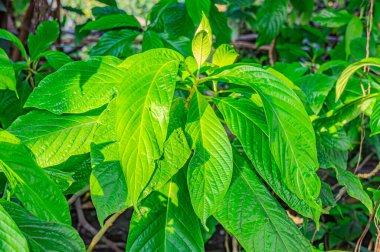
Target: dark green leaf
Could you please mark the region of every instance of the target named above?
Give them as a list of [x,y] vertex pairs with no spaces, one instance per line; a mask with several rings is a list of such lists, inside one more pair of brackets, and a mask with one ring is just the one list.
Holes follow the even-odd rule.
[[88,22],[82,29],[81,27],[81,31],[90,30],[105,30],[117,28],[135,27],[140,28],[140,24],[134,16],[126,14],[114,14],[105,16],[98,18],[97,20]]
[[45,21],[40,24],[37,28],[35,32],[35,34],[29,34],[27,42],[28,47],[31,60],[35,60],[39,57],[39,53],[40,54],[47,50],[51,45],[57,39],[59,35],[59,26],[57,21]]

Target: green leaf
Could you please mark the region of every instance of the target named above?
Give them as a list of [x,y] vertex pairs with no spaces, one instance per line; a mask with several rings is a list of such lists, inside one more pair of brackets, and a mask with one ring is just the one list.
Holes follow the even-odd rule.
[[268,44],[278,35],[283,24],[286,20],[287,16],[288,0],[265,0],[264,4],[259,10],[257,14],[257,18],[258,22],[257,24],[259,36],[258,41],[258,45]]
[[185,164],[191,155],[191,151],[184,132],[184,128],[186,121],[186,110],[184,101],[180,98],[176,98],[172,103],[168,128],[167,138],[164,144],[163,153],[161,157],[156,163],[156,168],[150,181],[143,193],[143,197],[155,190],[157,190],[166,184]]
[[140,214],[135,211],[132,217],[126,251],[148,251],[153,248],[157,251],[204,251],[203,239],[197,217],[194,212],[191,205],[188,190],[186,186],[186,179],[185,172],[181,171],[170,181],[162,188],[158,191],[154,192],[142,202],[140,209]]
[[112,99],[116,92],[116,85],[122,80],[126,70],[115,67],[120,63],[119,59],[109,56],[105,57],[93,57],[86,60],[73,62],[65,65],[57,71],[49,75],[41,81],[37,87],[33,91],[26,103],[24,107],[32,107],[47,110],[55,114],[70,113],[83,113],[100,107],[107,103]]
[[301,199],[305,201],[316,209],[321,208],[315,201],[319,194],[320,188],[320,180],[316,173],[318,165],[315,134],[310,120],[301,101],[291,88],[285,83],[272,74],[266,71],[256,67],[248,65],[237,65],[235,66],[230,66],[220,70],[215,76],[211,76],[206,80],[217,80],[250,87],[257,92],[262,101],[268,125],[270,148],[274,158],[281,172],[282,179],[289,189]]
[[214,215],[217,219],[229,233],[236,237],[239,242],[246,251],[311,251],[312,247],[306,238],[302,236],[297,227],[255,174],[245,159],[234,150],[234,169],[232,183],[223,201],[219,205],[218,209]]
[[347,67],[342,73],[337,81],[336,86],[336,101],[338,101],[344,90],[346,86],[348,81],[353,74],[361,68],[365,66],[371,66],[380,67],[380,59],[378,58],[367,58],[360,61],[354,63]]
[[214,46],[218,46],[223,44],[226,43],[230,43],[232,38],[232,29],[229,27],[228,22],[227,14],[224,12],[220,12],[216,6],[212,4],[209,17],[210,19],[210,25],[212,28],[213,32],[215,36],[215,42]]
[[160,37],[156,32],[149,30],[144,33],[142,45],[142,50],[145,51],[152,49],[159,48],[163,48],[164,46],[162,41]]
[[372,136],[380,133],[380,94],[379,94],[376,99],[375,105],[374,105],[373,109],[370,119],[371,137]]
[[36,163],[28,149],[14,140],[10,140],[4,137],[4,135],[0,135],[0,166],[7,178],[14,192],[17,197],[29,211],[33,213],[42,220],[54,222],[60,222],[68,224],[71,224],[71,218],[67,202],[60,189]]
[[324,27],[333,28],[338,28],[345,25],[349,23],[353,16],[354,15],[350,14],[345,10],[337,11],[338,10],[328,9],[323,9],[317,14],[313,17],[313,21]]
[[121,162],[128,187],[128,192],[135,207],[141,193],[149,181],[154,171],[155,165],[155,161],[161,157],[164,143],[167,135],[167,129],[169,121],[169,114],[174,92],[177,74],[180,61],[183,61],[183,57],[174,51],[167,49],[153,49],[129,58],[122,64],[130,66],[126,76],[119,87],[121,91],[117,98],[116,132],[119,143],[119,150]]
[[207,17],[203,14],[201,23],[200,24],[195,34],[194,38],[192,42],[192,50],[194,57],[196,60],[198,64],[198,69],[200,69],[201,65],[207,60],[211,52],[212,46],[212,31],[208,21]]
[[9,41],[15,44],[15,45],[20,51],[22,56],[27,60],[29,59],[26,52],[24,47],[21,41],[14,35],[6,30],[2,29],[0,29],[0,39],[8,40]]
[[57,21],[45,21],[40,24],[37,28],[34,35],[33,34],[29,34],[27,41],[30,57],[32,61],[37,59],[41,53],[42,53],[48,49],[54,41],[58,39],[59,33],[59,26]]
[[74,182],[75,181],[73,177],[72,178],[72,174],[65,172],[52,168],[49,167],[44,169],[44,172],[49,175],[49,176],[60,188],[62,192],[65,192]]
[[44,169],[44,171],[50,170],[54,170],[63,174],[69,174],[73,181],[70,185],[64,192],[65,195],[72,194],[77,192],[85,187],[89,184],[91,171],[91,159],[89,153],[84,154],[72,156],[64,162],[55,166],[52,166]]
[[96,0],[99,2],[105,4],[109,6],[117,7],[117,4],[115,0]]
[[16,78],[12,63],[4,50],[0,48],[0,89],[8,89],[14,91],[16,91]]
[[40,111],[36,110],[18,118],[9,128],[9,132],[20,138],[23,143],[35,154],[37,162],[41,167],[46,167],[56,165],[65,161],[71,156],[86,153],[90,151],[90,145],[97,121],[99,112],[86,115],[56,115],[46,111]]
[[220,67],[221,67],[233,64],[236,60],[239,55],[235,50],[233,46],[225,44],[221,44],[214,52],[212,62],[216,65]]
[[[265,117],[264,110],[256,105],[251,101],[247,99],[243,99],[235,100],[231,98],[214,98],[214,100],[222,114],[229,128],[238,139],[242,145],[244,150],[248,157],[252,162],[256,170],[265,181],[275,192],[286,203],[293,209],[304,216],[311,218],[314,217],[312,208],[290,191],[287,186],[282,183],[280,170],[277,165],[270,151],[267,123]],[[314,220],[318,222],[319,216],[315,216]]]
[[121,165],[120,166],[119,149],[119,145],[116,139],[116,104],[113,100],[106,110],[100,115],[94,135],[93,143],[91,146],[91,159],[93,168],[90,179],[90,186],[91,198],[96,210],[98,218],[100,224],[103,225],[105,219],[112,214],[131,206],[131,202],[127,199],[128,195],[128,190]]
[[345,125],[352,120],[356,118],[362,113],[367,110],[367,109],[375,98],[377,94],[371,94],[351,100],[345,104],[343,104],[334,109],[329,111],[313,121],[316,128],[329,128],[334,125],[341,126]]
[[52,51],[46,51],[40,54],[39,53],[39,57],[43,57],[46,59],[48,66],[52,68],[53,70],[57,70],[63,66],[68,63],[73,62],[73,61],[69,56],[62,52],[58,51],[54,51],[50,50]]
[[1,221],[0,230],[0,250],[4,251],[13,252],[25,251],[28,252],[29,250],[28,244],[25,238],[12,218],[2,206],[0,204],[0,217]]
[[314,9],[314,0],[292,0],[290,1],[294,9],[300,14],[301,18],[301,24],[307,24],[309,21]]
[[209,16],[211,5],[211,1],[209,0],[185,0],[186,7],[188,14],[192,20],[195,25],[198,25],[204,17],[203,18],[204,15]]
[[207,218],[214,212],[216,206],[221,203],[227,191],[231,181],[232,173],[232,152],[230,143],[226,132],[212,108],[207,101],[200,93],[196,92],[192,98],[189,109],[186,127],[186,132],[191,138],[192,143],[191,145],[194,153],[189,165],[187,178],[191,201],[195,211],[201,220],[203,225],[206,225]]
[[20,206],[14,203],[3,200],[0,200],[0,206],[2,205],[4,208],[13,219],[27,240],[32,251],[85,251],[85,247],[83,242],[77,231],[71,226],[66,224],[42,221],[34,216],[32,215]]
[[351,20],[348,24],[346,29],[345,38],[345,50],[347,59],[351,54],[351,51],[350,46],[351,42],[356,39],[361,37],[363,33],[363,25],[361,19],[355,16],[353,16]]
[[100,39],[96,45],[90,50],[90,55],[95,56],[100,55],[110,55],[118,57],[125,57],[131,54],[131,48],[132,44],[135,39],[140,33],[136,31],[125,29],[120,30],[114,30],[106,32]]
[[191,41],[189,38],[182,36],[171,36],[168,34],[164,33],[160,33],[159,35],[163,42],[165,47],[168,48],[175,50],[182,54],[182,55],[187,56],[191,55]]
[[371,200],[367,193],[364,191],[361,183],[359,178],[352,173],[348,171],[343,169],[335,168],[336,176],[337,179],[339,184],[346,187],[348,195],[360,201],[366,206],[370,213],[372,213],[373,209],[373,205]]
[[139,22],[138,21],[134,16],[126,14],[111,14],[113,15],[109,15],[101,17],[97,20],[88,22],[82,29],[81,27],[81,31],[92,30],[105,30],[119,28],[134,27],[139,28],[141,27]]
[[312,74],[304,76],[298,79],[295,84],[301,88],[306,97],[307,102],[314,114],[318,115],[322,107],[327,96],[335,83],[336,79],[326,75],[315,73],[317,74]]

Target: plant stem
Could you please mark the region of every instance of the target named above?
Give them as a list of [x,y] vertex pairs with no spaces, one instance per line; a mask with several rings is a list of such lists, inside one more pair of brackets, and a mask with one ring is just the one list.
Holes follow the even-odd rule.
[[114,214],[106,221],[104,225],[94,237],[91,242],[89,246],[86,251],[87,252],[91,252],[99,241],[100,241],[102,237],[108,229],[112,226],[114,222],[125,210],[122,210]]

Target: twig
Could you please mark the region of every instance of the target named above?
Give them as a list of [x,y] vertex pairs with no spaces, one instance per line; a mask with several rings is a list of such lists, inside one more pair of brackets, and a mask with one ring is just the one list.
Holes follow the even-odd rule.
[[[374,216],[376,212],[377,211],[373,211],[370,215],[368,221],[364,230],[357,242],[355,248],[354,252],[360,252],[360,248],[363,240],[367,233],[370,227],[370,225]],[[376,209],[380,201],[380,197],[376,202],[374,208],[375,209]]]
[[[80,226],[81,226],[95,236],[98,232],[86,219],[83,212],[80,198],[78,198],[75,202],[75,206],[78,218],[78,230]],[[118,246],[111,241],[105,237],[101,237],[102,241],[109,247],[107,248],[111,248],[115,251],[118,252],[122,252],[122,250],[118,248]]]
[[72,197],[68,200],[68,204],[70,205],[72,204],[80,197],[90,190],[90,186],[89,185],[85,187],[79,191],[72,195]]
[[360,178],[367,179],[372,177],[376,175],[380,170],[380,162],[371,172],[367,173],[363,173],[356,175]]
[[230,252],[229,243],[229,234],[226,232],[224,245],[226,250],[226,252]]
[[268,55],[269,61],[269,63],[272,67],[276,61],[276,38],[274,38],[271,43],[269,47]]
[[86,251],[89,252],[91,252],[97,244],[101,239],[107,230],[112,226],[114,222],[125,210],[122,210],[114,214],[106,221],[104,225],[94,237],[91,242],[89,246]]

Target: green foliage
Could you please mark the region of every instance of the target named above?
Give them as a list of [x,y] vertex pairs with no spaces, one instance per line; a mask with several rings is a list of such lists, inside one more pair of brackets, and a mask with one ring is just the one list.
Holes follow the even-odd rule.
[[[379,152],[380,113],[378,37],[379,5],[375,5],[373,32],[365,34],[367,5],[338,3],[331,9],[314,1],[223,1],[197,0],[191,1],[161,0],[145,15],[145,20],[129,14],[115,0],[98,0],[103,5],[92,8],[92,18],[76,27],[78,41],[88,34],[99,36],[99,40],[83,51],[90,55],[79,59],[62,51],[50,50],[61,33],[58,21],[44,21],[23,42],[7,30],[0,30],[0,178],[0,219],[0,251],[85,251],[85,246],[77,231],[71,225],[70,207],[65,197],[88,188],[103,233],[121,213],[132,207],[133,212],[125,251],[205,251],[204,244],[219,228],[223,228],[238,241],[243,251],[314,251],[323,247],[351,249],[367,224],[379,213],[377,179],[370,173],[357,176],[364,163],[374,161]],[[10,55],[11,48],[20,50],[22,59]],[[25,4],[15,0],[16,12],[22,12]],[[241,49],[238,54],[233,45],[254,48],[258,46],[260,50]],[[350,202],[339,198],[343,188],[350,197]],[[376,231],[371,230],[371,238],[375,243]],[[258,33],[257,37],[247,33],[251,30]],[[232,35],[239,40],[231,44]],[[71,7],[65,6],[66,11],[75,11]],[[77,11],[82,16],[91,12]],[[300,229],[298,218],[304,222]]]

